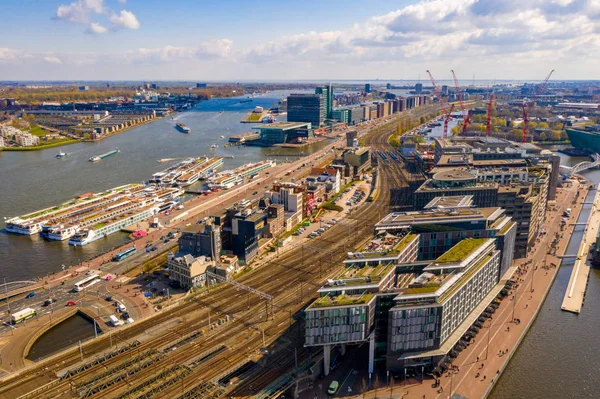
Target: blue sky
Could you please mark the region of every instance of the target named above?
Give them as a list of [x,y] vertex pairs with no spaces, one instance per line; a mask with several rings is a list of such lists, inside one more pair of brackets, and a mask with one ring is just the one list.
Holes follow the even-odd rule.
[[0,79],[130,79],[249,80],[272,79],[415,79],[430,68],[439,79],[448,78],[451,67],[467,80],[474,74],[480,79],[542,79],[551,68],[556,69],[554,79],[600,79],[600,70],[597,66],[600,43],[600,5],[598,0],[458,0],[405,1],[381,0],[256,0],[252,1],[234,0],[207,1],[201,0],[0,0],[3,34],[0,43]]

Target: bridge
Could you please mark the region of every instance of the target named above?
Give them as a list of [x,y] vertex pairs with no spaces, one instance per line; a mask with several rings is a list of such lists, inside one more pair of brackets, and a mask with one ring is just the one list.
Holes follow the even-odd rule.
[[596,167],[600,166],[600,156],[597,152],[591,155],[592,161],[587,161],[581,162],[571,167],[562,165],[560,167],[560,172],[571,177],[576,174],[585,170]]

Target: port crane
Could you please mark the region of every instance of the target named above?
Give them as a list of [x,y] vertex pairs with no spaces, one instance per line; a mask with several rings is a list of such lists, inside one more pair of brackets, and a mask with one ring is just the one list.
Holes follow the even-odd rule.
[[453,104],[450,110],[451,111],[447,111],[446,107],[438,87],[430,71],[428,69],[427,72],[433,85],[434,91],[442,108],[443,114],[445,115],[443,135],[443,138],[447,138],[448,124],[450,116],[454,108]]
[[528,114],[533,108],[537,99],[541,94],[546,86],[547,83],[554,71],[555,70],[551,70],[550,72],[544,80],[539,86],[535,96],[532,101],[527,101],[523,100],[522,107],[523,119],[523,123],[524,127],[523,128],[522,143],[526,143],[527,136],[528,130]]
[[463,116],[462,133],[463,137],[466,133],[467,127],[470,122],[472,112],[471,110],[467,111],[464,105],[462,94],[460,90],[460,86],[454,70],[451,70],[453,77],[454,82],[461,110]]
[[486,137],[489,137],[491,134],[491,127],[492,111],[493,97],[493,93],[490,91],[488,107],[487,112],[486,131]]

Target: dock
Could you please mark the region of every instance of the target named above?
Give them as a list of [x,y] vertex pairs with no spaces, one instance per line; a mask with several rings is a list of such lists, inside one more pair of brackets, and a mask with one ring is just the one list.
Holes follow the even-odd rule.
[[587,226],[583,239],[578,249],[576,259],[561,307],[562,310],[579,314],[582,308],[588,281],[591,265],[590,249],[595,243],[600,223],[600,212],[598,212],[598,207],[600,198],[599,196],[600,190],[597,190],[594,199],[592,208],[586,224]]

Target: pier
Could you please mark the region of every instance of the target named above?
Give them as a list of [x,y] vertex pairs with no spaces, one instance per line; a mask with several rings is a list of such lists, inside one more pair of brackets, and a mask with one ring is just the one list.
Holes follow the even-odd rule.
[[[600,212],[598,212],[599,190],[596,190],[592,207],[586,224],[587,226],[581,243],[577,252],[576,259],[567,288],[561,307],[561,309],[567,311],[579,314],[582,308],[591,266],[591,259],[590,252],[591,246],[595,243],[600,223]],[[581,223],[577,223],[574,225],[581,225]]]

